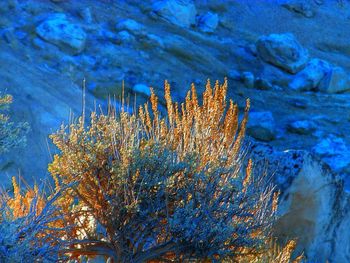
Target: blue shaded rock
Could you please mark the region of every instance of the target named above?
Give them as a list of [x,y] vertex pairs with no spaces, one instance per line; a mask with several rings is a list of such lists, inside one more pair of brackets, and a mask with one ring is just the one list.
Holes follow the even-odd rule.
[[263,65],[263,67],[261,72],[259,73],[257,77],[265,80],[269,82],[272,86],[276,85],[282,87],[288,87],[289,83],[293,80],[294,76],[288,73],[280,68],[265,62],[261,64]]
[[140,83],[137,84],[133,86],[133,91],[144,95],[149,96],[151,95],[150,88],[148,85]]
[[80,17],[87,23],[92,23],[93,21],[91,10],[89,7],[86,7],[79,11],[79,13]]
[[327,74],[331,71],[332,67],[328,62],[323,60],[317,59],[312,59],[306,66],[304,69],[297,73],[297,74],[290,84],[289,83],[289,88],[296,90],[301,90],[303,91],[312,90],[316,89],[319,85],[322,79],[324,79]]
[[79,25],[71,23],[67,18],[65,14],[54,14],[41,23],[36,29],[36,33],[43,39],[59,47],[63,50],[76,54],[81,52],[84,50],[87,36],[85,32]]
[[210,12],[206,12],[208,13],[201,15],[197,17],[197,25],[199,29],[203,32],[210,33],[214,32],[217,27],[219,22],[219,18],[218,14]]
[[333,134],[331,134],[324,138],[321,139],[318,144],[313,147],[313,151],[317,154],[321,156],[321,157],[333,170],[338,171],[346,167],[350,164],[350,150],[343,139]]
[[229,70],[228,75],[228,77],[234,80],[239,81],[242,79],[241,74],[238,70],[234,69],[230,69],[232,70]]
[[263,78],[257,77],[259,78],[256,78],[254,85],[255,88],[261,90],[271,90],[273,89],[273,85],[267,80]]
[[326,93],[341,93],[350,90],[350,79],[349,75],[343,68],[339,67],[335,67],[331,69],[331,70],[327,75],[322,82],[319,87],[319,90]]
[[7,28],[3,30],[2,35],[5,41],[9,44],[14,43],[16,40],[16,36],[14,32],[14,29],[12,28]]
[[143,25],[132,19],[121,19],[116,25],[116,30],[119,31],[123,31],[125,30],[133,34],[137,34],[136,35],[141,33],[145,30],[144,29]]
[[266,62],[281,68],[290,73],[294,74],[304,68],[309,59],[308,51],[304,48],[301,45],[296,39],[293,34],[289,33],[283,34],[273,34],[266,36],[260,37],[256,44],[259,57]]
[[162,39],[162,38],[157,35],[153,34],[147,34],[141,39],[141,43],[142,43],[144,47],[149,48],[156,48],[154,47],[164,48],[164,43]]
[[262,112],[250,112],[249,115],[248,123],[247,128],[247,134],[258,140],[263,141],[269,141],[274,140],[276,136],[275,133],[275,122],[272,113],[269,111],[264,111]]
[[297,120],[299,121],[294,121],[287,125],[287,130],[290,132],[303,135],[307,135],[312,133],[315,131],[317,126],[316,125],[314,122],[307,120]]
[[192,0],[166,0],[164,1],[158,1],[153,4],[153,12],[163,19],[171,23],[179,26],[187,28],[196,23],[195,22],[197,12],[196,8]]
[[254,88],[254,84],[255,80],[254,74],[251,72],[243,72],[241,76],[243,83],[246,86],[244,87],[250,88]]
[[116,42],[120,44],[121,43],[130,43],[134,41],[135,39],[136,38],[127,31],[125,30],[122,31],[118,32],[116,36]]

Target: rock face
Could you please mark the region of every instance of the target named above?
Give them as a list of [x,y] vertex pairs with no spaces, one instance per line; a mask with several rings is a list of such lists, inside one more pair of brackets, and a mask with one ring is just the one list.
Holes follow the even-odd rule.
[[252,158],[258,167],[264,164],[268,174],[273,175],[273,181],[281,191],[277,213],[279,217],[274,226],[274,232],[280,239],[283,243],[286,239],[296,238],[298,246],[296,250],[297,254],[303,253],[307,258],[307,262],[324,262],[328,259],[331,262],[348,262],[350,257],[348,247],[350,236],[343,233],[348,233],[346,225],[350,223],[348,213],[349,197],[344,197],[342,183],[336,179],[334,175],[326,164],[308,152],[292,150],[281,152],[277,151],[268,145],[254,142],[252,149]]
[[258,53],[262,60],[272,64],[281,68],[293,74],[294,74],[301,70],[305,66],[309,59],[308,52],[296,39],[293,34],[287,33],[285,34],[273,34],[266,36],[260,37],[256,44]]
[[87,36],[83,29],[78,25],[69,22],[65,14],[54,14],[41,23],[36,29],[37,34],[43,39],[47,41],[60,47],[61,49],[66,50],[75,54],[80,53],[85,47],[86,40]]
[[196,8],[192,0],[166,0],[164,1],[157,1],[153,6],[153,11],[159,16],[169,22],[182,27],[189,27],[195,23],[196,13],[197,13]]
[[274,226],[275,232],[280,238],[297,238],[298,242],[297,252],[300,253],[303,251],[310,262],[322,262],[326,259],[332,260],[332,245],[329,239],[332,239],[333,235],[329,228],[332,227],[333,216],[337,213],[336,206],[337,195],[342,191],[341,186],[336,183],[332,174],[320,161],[314,158],[309,154],[305,153],[300,164],[300,170],[295,176],[293,181],[288,189],[281,194],[278,210],[278,214],[279,218]]

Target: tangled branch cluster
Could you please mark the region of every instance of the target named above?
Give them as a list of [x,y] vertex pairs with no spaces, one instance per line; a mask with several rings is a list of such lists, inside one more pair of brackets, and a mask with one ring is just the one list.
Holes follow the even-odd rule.
[[[208,80],[202,99],[198,99],[194,85],[188,93],[184,103],[180,104],[172,101],[169,84],[165,81],[165,100],[167,116],[163,117],[158,109],[158,98],[151,89],[150,104],[141,105],[137,113],[129,113],[122,108],[118,111],[111,111],[107,114],[92,113],[89,125],[85,124],[83,118],[67,127],[63,126],[56,134],[50,136],[60,151],[49,166],[49,170],[55,182],[55,194],[46,198],[38,198],[38,190],[34,189],[22,196],[14,181],[14,199],[7,198],[6,205],[16,218],[26,221],[27,230],[32,226],[27,216],[32,216],[34,221],[40,219],[40,232],[34,232],[33,239],[28,243],[37,247],[36,239],[56,249],[49,252],[62,260],[80,260],[97,256],[103,256],[114,262],[175,262],[195,260],[214,262],[238,262],[259,260],[266,257],[271,239],[271,228],[275,215],[278,195],[272,186],[266,183],[264,176],[253,174],[253,162],[249,160],[247,166],[243,166],[245,157],[243,145],[250,104],[247,100],[243,120],[239,122],[238,106],[231,101],[226,102],[227,80],[221,85],[217,81],[213,87]],[[269,256],[289,259],[294,243],[289,243],[284,250]],[[32,251],[30,253],[41,255],[40,252]],[[51,210],[44,207],[56,207]]]

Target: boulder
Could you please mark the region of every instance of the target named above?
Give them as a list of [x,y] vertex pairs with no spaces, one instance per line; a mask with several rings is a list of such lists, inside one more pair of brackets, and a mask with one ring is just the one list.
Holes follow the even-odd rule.
[[261,112],[250,112],[249,117],[247,128],[247,134],[252,136],[254,138],[261,141],[270,141],[274,139],[275,137],[275,122],[272,113],[269,111],[265,111]]
[[254,86],[256,89],[263,90],[271,90],[273,89],[273,85],[267,80],[263,78],[257,78],[255,81]]
[[326,162],[334,171],[339,171],[346,167],[350,164],[350,150],[344,139],[333,134],[331,134],[324,138],[321,138],[319,142],[313,148],[314,153],[321,156],[322,160]]
[[314,122],[307,120],[299,120],[291,122],[287,125],[287,129],[289,132],[298,134],[303,135],[308,135],[312,133],[316,130],[316,125]]
[[202,32],[211,33],[215,31],[217,27],[219,22],[219,18],[218,14],[210,12],[206,12],[208,13],[201,15],[197,17],[197,26]]
[[300,150],[294,150],[278,151],[269,145],[261,143],[253,142],[251,150],[251,157],[254,161],[257,172],[265,172],[272,177],[273,182],[281,192],[278,205],[277,214],[277,220],[273,227],[274,234],[282,244],[288,239],[296,239],[297,243],[296,254],[304,253],[308,262],[327,262],[347,262],[350,254],[346,244],[348,244],[350,239],[349,235],[344,235],[347,228],[345,223],[349,224],[349,208],[345,206],[347,202],[343,195],[342,183],[336,179],[334,174],[324,162],[311,153]]
[[342,68],[340,67],[333,67],[329,73],[327,75],[322,82],[319,87],[319,90],[326,93],[340,93],[345,92],[350,90],[350,77],[348,73]]
[[276,85],[282,87],[288,87],[289,83],[293,80],[294,76],[295,75],[290,74],[278,67],[276,67],[270,64],[263,62],[261,71],[257,75],[257,79],[263,79],[268,82],[273,86]]
[[195,24],[195,22],[197,11],[193,1],[191,0],[166,0],[162,1],[158,1],[153,4],[153,12],[160,17],[165,20],[173,24],[177,25],[181,27],[189,28],[191,25]]
[[259,38],[256,44],[259,57],[264,61],[281,68],[286,71],[290,73],[294,74],[301,70],[305,66],[309,59],[308,51],[304,48],[301,45],[296,39],[293,34],[289,33],[283,34],[272,34],[267,36],[263,36]]
[[288,85],[290,89],[304,91],[313,90],[317,89],[320,83],[327,75],[331,70],[332,68],[330,64],[326,61],[318,59],[312,59],[306,66],[304,69],[297,73],[297,74],[292,81]]
[[121,19],[116,25],[117,32],[118,31],[123,31],[125,30],[131,33],[136,35],[141,34],[144,30],[144,26],[132,19]]
[[118,32],[115,37],[115,42],[119,44],[124,43],[133,43],[135,41],[135,37],[127,31],[125,30]]
[[71,23],[67,18],[65,14],[54,14],[49,17],[45,20],[36,28],[37,35],[46,41],[54,44],[64,50],[74,54],[80,53],[84,50],[87,36],[85,32],[79,25]]
[[243,72],[241,76],[242,80],[243,83],[245,87],[250,88],[254,88],[254,84],[255,80],[254,74],[251,72]]
[[[293,176],[293,180],[290,185],[281,195],[277,213],[278,219],[274,226],[274,233],[281,240],[297,238],[297,247],[295,252],[299,254],[303,252],[309,262],[325,262],[331,258],[332,244],[330,241],[333,237],[333,233],[330,229],[334,226],[333,217],[336,213],[336,204],[338,200],[338,195],[342,190],[331,172],[324,163],[310,154],[306,152],[302,155],[301,161],[297,164],[300,168],[298,172]],[[280,155],[280,162],[284,162],[283,155]],[[333,261],[337,263],[343,261]]]

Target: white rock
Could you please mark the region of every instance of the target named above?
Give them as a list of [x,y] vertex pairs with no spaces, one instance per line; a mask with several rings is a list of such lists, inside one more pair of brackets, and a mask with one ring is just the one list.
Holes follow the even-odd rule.
[[126,30],[133,34],[139,34],[143,32],[145,27],[136,21],[132,19],[122,19],[116,24],[116,28],[119,32],[120,31]]
[[140,83],[137,84],[133,86],[133,91],[139,93],[149,96],[151,95],[150,88],[148,85]]
[[197,11],[195,6],[192,0],[166,0],[164,1],[158,1],[153,4],[153,11],[159,16],[165,20],[176,25],[183,27],[189,27],[194,24],[195,24],[195,20]]
[[303,91],[316,89],[319,85],[322,79],[324,79],[326,76],[331,70],[332,66],[326,61],[318,59],[312,59],[306,66],[304,69],[297,73],[297,74],[290,84],[289,83],[289,88],[296,90],[303,90]]
[[66,50],[75,54],[82,52],[85,47],[86,40],[87,36],[85,32],[79,25],[69,22],[65,14],[54,14],[41,23],[36,29],[36,33],[43,39],[47,41],[60,47],[61,49]]
[[306,64],[309,58],[308,51],[304,48],[301,45],[291,33],[284,34],[273,34],[266,36],[261,36],[257,42],[257,52],[261,59],[265,61],[281,68],[285,70],[290,73],[294,74],[301,70]]

